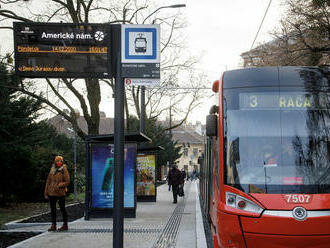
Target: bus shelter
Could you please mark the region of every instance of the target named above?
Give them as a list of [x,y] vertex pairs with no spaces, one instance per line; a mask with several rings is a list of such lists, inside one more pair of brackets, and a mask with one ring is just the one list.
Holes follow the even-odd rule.
[[[114,134],[105,135],[88,136],[86,140],[86,169],[85,167],[86,179],[85,208],[85,219],[111,217],[113,216],[114,200],[114,165]],[[140,133],[126,133],[125,137],[124,173],[124,217],[136,218],[136,166],[137,144],[143,142],[150,142],[151,139]]]

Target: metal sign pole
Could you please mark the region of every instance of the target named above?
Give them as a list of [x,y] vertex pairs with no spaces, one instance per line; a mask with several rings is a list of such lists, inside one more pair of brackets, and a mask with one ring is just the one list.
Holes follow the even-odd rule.
[[123,248],[123,229],[124,207],[124,96],[125,90],[123,78],[121,76],[121,70],[120,51],[117,56],[117,64],[115,88],[115,115],[114,138],[114,157],[115,161],[114,188],[114,200],[113,223],[113,248]]
[[171,107],[171,102],[170,100],[170,104],[169,115],[170,113],[169,120],[169,126],[170,130],[169,128],[170,143],[170,147],[169,160],[170,160],[169,163],[170,169],[173,163],[173,154],[172,156],[173,149],[172,134],[172,116],[171,111],[172,105]]
[[145,86],[142,86],[141,89],[141,103],[140,120],[140,131],[141,133],[145,133]]
[[74,135],[74,202],[78,201],[77,200],[77,140],[75,128],[73,133]]

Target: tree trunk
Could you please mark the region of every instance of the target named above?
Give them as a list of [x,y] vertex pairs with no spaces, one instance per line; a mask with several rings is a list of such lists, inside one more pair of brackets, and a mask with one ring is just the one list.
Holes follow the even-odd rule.
[[91,135],[95,135],[99,134],[99,126],[100,120],[99,105],[101,101],[100,86],[98,79],[86,79],[87,96],[90,106],[91,118],[91,122],[88,123],[88,134]]

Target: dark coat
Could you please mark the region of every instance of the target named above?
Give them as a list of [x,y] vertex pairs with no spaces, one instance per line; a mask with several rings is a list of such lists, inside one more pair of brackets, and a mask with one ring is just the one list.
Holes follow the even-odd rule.
[[168,183],[169,185],[173,185],[175,186],[181,184],[182,180],[182,176],[181,171],[176,168],[173,168],[169,171],[168,176]]

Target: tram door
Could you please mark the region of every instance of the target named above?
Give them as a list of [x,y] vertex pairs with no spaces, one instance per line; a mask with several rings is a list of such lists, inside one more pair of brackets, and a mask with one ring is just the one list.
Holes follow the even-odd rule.
[[215,194],[214,190],[215,186],[214,176],[215,164],[215,141],[214,137],[211,137],[209,140],[209,167],[210,165],[209,171],[209,175],[208,194],[209,197],[208,202],[208,207],[210,215],[210,218],[214,220],[211,221],[214,223],[216,223],[216,213],[216,204],[212,204],[215,199]]
[[210,214],[209,216],[210,210],[210,202],[212,198],[212,190],[211,192],[212,184],[212,176],[211,178],[212,172],[211,173],[212,167],[212,165],[211,167],[212,161],[211,156],[212,152],[211,147],[212,139],[209,138],[207,141],[206,148],[206,152],[205,157],[206,155],[205,167],[206,165],[204,178],[205,188],[205,200],[204,198],[205,204],[205,212],[207,213],[207,217],[210,218]]

